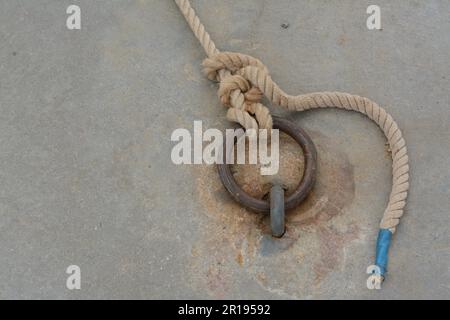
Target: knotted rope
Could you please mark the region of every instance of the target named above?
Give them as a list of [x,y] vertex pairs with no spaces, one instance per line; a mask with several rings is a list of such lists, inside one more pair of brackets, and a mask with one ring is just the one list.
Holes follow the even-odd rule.
[[[211,80],[215,80],[220,83],[218,93],[220,101],[228,107],[227,118],[242,125],[245,129],[272,128],[272,118],[267,107],[260,102],[264,94],[271,103],[287,108],[292,111],[302,111],[311,109],[332,107],[360,112],[368,117],[378,125],[384,133],[390,146],[393,162],[393,185],[388,204],[380,224],[381,231],[385,234],[389,232],[389,241],[380,244],[380,236],[378,242],[376,264],[381,269],[377,274],[384,276],[387,263],[387,249],[389,245],[390,237],[395,231],[400,219],[404,212],[409,184],[409,169],[406,143],[396,122],[382,107],[367,98],[340,92],[319,92],[294,96],[285,93],[272,79],[266,67],[260,60],[245,54],[219,51],[191,6],[189,0],[175,0],[195,35],[203,47],[208,57],[203,63],[205,75]],[[384,241],[388,238],[384,236]]]

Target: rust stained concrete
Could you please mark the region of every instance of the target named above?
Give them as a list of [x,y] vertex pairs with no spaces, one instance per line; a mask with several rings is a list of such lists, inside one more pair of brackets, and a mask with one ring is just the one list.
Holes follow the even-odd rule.
[[[191,129],[194,120],[204,120],[204,127],[226,129],[225,110],[217,101],[216,85],[203,78],[200,67],[204,54],[172,1],[77,1],[82,10],[82,31],[69,31],[65,28],[66,8],[72,1],[1,1],[0,8],[0,118],[0,298],[303,298],[450,298],[450,203],[449,199],[450,173],[450,96],[450,37],[449,3],[445,0],[420,1],[416,0],[381,1],[383,31],[368,31],[365,24],[368,1],[255,1],[192,0],[219,48],[251,54],[265,62],[274,78],[289,94],[336,89],[366,96],[385,106],[398,122],[408,144],[411,163],[411,190],[407,210],[392,244],[388,277],[382,292],[367,291],[365,269],[373,261],[376,233],[391,187],[391,164],[383,135],[375,125],[359,114],[335,110],[319,110],[292,115],[275,109],[310,132],[319,149],[319,180],[313,193],[303,205],[288,214],[288,233],[279,242],[268,236],[266,219],[237,206],[223,190],[213,166],[174,166],[170,160],[172,130],[182,127]],[[67,291],[65,269],[75,263],[82,269],[82,290]]]

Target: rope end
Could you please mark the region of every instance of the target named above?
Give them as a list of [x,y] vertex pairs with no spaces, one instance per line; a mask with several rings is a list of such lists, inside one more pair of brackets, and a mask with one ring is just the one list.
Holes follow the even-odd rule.
[[388,229],[380,229],[378,236],[376,248],[376,252],[375,265],[379,269],[377,273],[384,277],[387,271],[388,259],[388,254],[391,241],[392,237],[392,232]]
[[375,264],[368,267],[366,272],[371,275],[369,277],[367,280],[367,287],[370,289],[381,289],[381,284],[384,280],[387,272],[388,258],[388,254],[391,241],[392,237],[392,232],[388,229],[380,229],[377,240],[376,249],[376,253]]

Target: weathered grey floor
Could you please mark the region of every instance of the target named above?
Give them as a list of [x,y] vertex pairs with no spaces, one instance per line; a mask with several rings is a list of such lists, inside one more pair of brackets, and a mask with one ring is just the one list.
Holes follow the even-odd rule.
[[[251,54],[265,62],[277,82],[289,93],[334,90],[365,95],[386,107],[402,128],[409,147],[411,166],[411,190],[407,210],[391,249],[389,275],[382,291],[367,290],[365,268],[372,263],[377,228],[391,188],[390,163],[382,133],[363,116],[345,111],[323,110],[287,115],[310,132],[320,150],[319,179],[316,191],[307,203],[289,215],[289,235],[280,241],[271,240],[258,216],[235,206],[221,186],[213,166],[174,166],[170,160],[172,130],[182,127],[191,129],[194,120],[204,120],[205,126],[223,129],[230,125],[216,97],[216,86],[202,77],[200,63],[205,56],[173,2],[168,0],[114,1],[0,0],[0,298],[85,298],[376,298],[450,298],[450,36],[450,3],[446,0],[376,0],[381,7],[383,31],[369,31],[366,27],[366,7],[374,1],[324,1],[196,0],[192,1],[220,49]],[[82,8],[82,31],[66,30],[66,9],[73,1]],[[82,267],[82,289],[73,291],[66,289],[66,268],[73,263]],[[281,23],[289,23],[289,29],[280,28]]]

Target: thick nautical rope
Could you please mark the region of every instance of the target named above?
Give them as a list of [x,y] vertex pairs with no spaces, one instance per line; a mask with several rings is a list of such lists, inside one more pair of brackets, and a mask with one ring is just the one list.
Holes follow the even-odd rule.
[[393,162],[393,185],[388,204],[380,224],[380,232],[377,244],[377,255],[375,265],[381,269],[375,273],[383,276],[386,271],[387,261],[387,253],[391,237],[395,231],[404,212],[409,184],[409,169],[406,143],[396,122],[382,107],[367,98],[340,92],[320,92],[293,96],[286,93],[273,81],[266,67],[260,60],[245,54],[219,51],[191,6],[189,0],[175,0],[195,35],[203,47],[208,57],[203,63],[205,75],[211,80],[215,80],[220,82],[218,94],[221,102],[228,107],[227,118],[232,121],[239,123],[247,129],[272,128],[272,118],[267,107],[260,102],[264,94],[271,103],[287,108],[292,111],[302,111],[317,108],[326,108],[331,107],[360,112],[375,122],[385,134],[391,151]]

